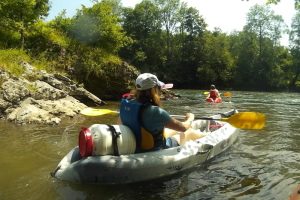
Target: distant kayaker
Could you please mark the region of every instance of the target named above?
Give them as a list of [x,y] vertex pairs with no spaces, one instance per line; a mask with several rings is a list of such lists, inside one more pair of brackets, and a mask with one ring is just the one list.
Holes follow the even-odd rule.
[[210,90],[208,96],[206,97],[206,101],[213,102],[215,102],[217,98],[218,99],[221,99],[219,91],[216,89],[215,85],[212,84],[210,87]]
[[[161,91],[167,85],[162,82],[154,75],[150,73],[143,73],[138,76],[136,80],[136,100],[127,100],[123,99],[121,105],[120,114],[121,122],[132,129],[141,130],[136,139],[141,138],[141,141],[137,141],[139,147],[141,151],[154,150],[176,146],[183,143],[188,140],[200,138],[204,136],[198,131],[191,129],[191,124],[194,119],[194,114],[190,113],[185,114],[186,120],[182,122],[170,116],[168,112],[161,107],[160,95]],[[141,107],[140,112],[133,112],[137,108]],[[137,123],[139,123],[138,128],[135,128]]]

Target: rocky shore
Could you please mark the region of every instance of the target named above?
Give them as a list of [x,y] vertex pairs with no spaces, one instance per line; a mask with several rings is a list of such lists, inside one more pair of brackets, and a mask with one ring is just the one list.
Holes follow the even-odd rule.
[[[80,85],[73,81],[68,77],[61,74],[52,74],[43,70],[39,70],[27,63],[24,62],[20,64],[23,68],[24,73],[18,77],[11,74],[4,70],[0,70],[0,119],[7,120],[19,124],[28,124],[33,123],[54,125],[55,124],[59,124],[64,117],[73,117],[79,114],[81,110],[87,107],[87,104],[97,106],[105,104],[106,103]],[[161,98],[165,100],[179,97],[177,94],[170,90],[163,90]]]
[[24,73],[18,77],[12,75],[5,71],[0,69],[0,117],[3,119],[20,124],[34,123],[51,124],[59,124],[64,117],[73,117],[78,114],[83,108],[87,107],[81,100],[92,102],[96,105],[101,105],[105,103],[100,99],[67,77],[60,74],[52,74],[42,70],[38,70],[29,64],[27,63],[21,63],[21,66],[24,67]]

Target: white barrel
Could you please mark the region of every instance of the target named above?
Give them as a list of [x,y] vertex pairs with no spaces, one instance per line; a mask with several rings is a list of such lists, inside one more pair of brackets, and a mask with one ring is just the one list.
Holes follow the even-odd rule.
[[[88,128],[92,131],[91,132],[93,140],[93,155],[113,155],[114,153],[112,134],[108,126],[104,124],[95,124]],[[135,152],[136,146],[136,142],[135,137],[133,133],[127,126],[123,125],[113,125],[116,131],[122,133],[118,136],[117,140],[117,144],[119,153],[121,155],[133,154]]]

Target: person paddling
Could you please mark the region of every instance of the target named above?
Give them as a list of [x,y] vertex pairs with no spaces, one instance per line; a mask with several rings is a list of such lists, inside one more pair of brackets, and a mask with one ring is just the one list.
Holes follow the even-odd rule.
[[210,87],[210,90],[208,96],[206,98],[207,101],[211,102],[215,102],[217,100],[215,99],[219,99],[221,100],[220,94],[218,90],[216,89],[215,85],[212,84]]
[[168,112],[161,107],[160,95],[161,91],[165,87],[164,83],[158,80],[157,76],[150,73],[143,73],[138,76],[136,80],[136,99],[130,100],[126,99],[122,99],[120,109],[120,117],[121,123],[130,127],[136,136],[137,148],[137,152],[150,151],[177,146],[184,143],[189,140],[199,138],[205,136],[190,127],[194,119],[194,114],[190,113],[185,114],[186,120],[182,122],[170,116]]

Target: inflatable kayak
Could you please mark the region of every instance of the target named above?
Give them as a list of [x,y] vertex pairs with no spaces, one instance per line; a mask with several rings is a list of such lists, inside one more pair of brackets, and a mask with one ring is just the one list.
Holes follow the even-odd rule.
[[206,102],[215,103],[222,103],[222,98],[215,98],[217,99],[210,98],[206,98]]
[[[135,142],[132,138],[132,134],[129,129],[123,125],[113,125],[117,132],[121,132],[121,136],[117,140],[119,156],[114,154],[114,148],[111,147],[113,142],[112,136],[108,137],[109,128],[104,124],[95,124],[84,130],[92,134],[88,135],[80,134],[79,139],[81,141],[83,136],[86,142],[87,137],[93,136],[95,145],[86,143],[85,145],[81,144],[73,149],[61,160],[56,168],[50,175],[60,180],[81,183],[114,184],[124,184],[151,180],[176,174],[205,162],[229,148],[237,139],[239,130],[228,123],[222,122],[199,120],[194,120],[191,128],[198,129],[205,133],[205,136],[194,141],[189,141],[181,146],[155,151],[140,153],[133,153]],[[212,116],[215,119],[227,117],[237,112],[235,109],[225,113]]]

